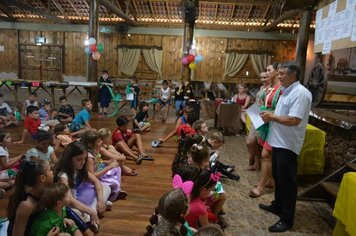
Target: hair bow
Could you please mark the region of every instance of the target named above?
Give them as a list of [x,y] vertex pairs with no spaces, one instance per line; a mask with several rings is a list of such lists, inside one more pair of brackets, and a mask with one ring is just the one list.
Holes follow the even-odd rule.
[[192,181],[189,181],[183,182],[181,177],[177,174],[176,174],[173,179],[173,180],[172,184],[174,188],[179,188],[184,192],[186,196],[189,196],[191,194],[194,184]]
[[221,177],[221,173],[219,172],[215,172],[217,173],[211,173],[210,178],[212,180],[216,182],[218,182],[219,181]]
[[195,143],[194,145],[193,143],[193,147],[195,147],[199,150],[202,150],[203,147]]

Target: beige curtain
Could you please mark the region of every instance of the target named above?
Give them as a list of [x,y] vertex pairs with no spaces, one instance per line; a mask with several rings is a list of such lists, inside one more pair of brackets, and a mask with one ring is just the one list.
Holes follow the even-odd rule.
[[119,49],[118,54],[119,52],[118,58],[119,56],[118,62],[118,66],[119,74],[122,73],[126,75],[132,76],[136,70],[139,61],[141,50],[142,49],[140,49],[120,48]]
[[248,57],[248,54],[226,53],[225,64],[225,71],[223,77],[223,81],[226,77],[227,76],[232,77],[236,75],[242,68],[246,61]]
[[161,79],[162,77],[162,50],[154,49],[142,49],[142,51],[144,58],[150,69],[158,73]]
[[266,68],[271,62],[271,56],[266,54],[250,54],[250,59],[254,69],[257,75],[259,76],[261,72],[266,70]]

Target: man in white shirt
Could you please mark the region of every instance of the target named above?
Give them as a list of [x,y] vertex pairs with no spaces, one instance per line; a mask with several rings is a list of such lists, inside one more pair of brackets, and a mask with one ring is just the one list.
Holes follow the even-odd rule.
[[297,158],[301,151],[305,136],[306,128],[308,122],[309,114],[311,107],[312,95],[304,86],[299,83],[301,71],[299,64],[295,62],[287,62],[279,65],[278,70],[278,74],[281,85],[283,88],[283,92],[278,102],[274,113],[267,111],[261,113],[262,119],[266,122],[271,122],[270,131],[268,138],[268,142],[272,147],[272,167],[273,177],[275,181],[275,200],[269,205],[260,204],[259,207],[264,210],[268,211],[279,216],[280,220],[267,229],[271,232],[284,232],[293,227],[295,209],[297,197],[297,185],[296,181],[297,167]]

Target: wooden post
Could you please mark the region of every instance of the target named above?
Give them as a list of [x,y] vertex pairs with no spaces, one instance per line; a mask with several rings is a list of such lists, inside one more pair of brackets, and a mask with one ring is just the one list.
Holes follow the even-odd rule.
[[301,73],[300,82],[304,81],[305,68],[307,51],[309,36],[309,30],[312,17],[312,10],[311,8],[307,8],[303,14],[301,19],[300,22],[300,28],[298,34],[297,44],[296,51],[296,61],[300,64],[301,68]]
[[[196,0],[185,0],[184,2],[183,0],[184,19],[183,19],[185,23],[184,26],[183,47],[183,57],[188,55],[192,45],[193,39],[195,20],[197,17],[197,4],[198,4]],[[182,65],[181,72],[182,81],[186,81],[190,82],[191,76],[191,69],[187,66]]]
[[[194,24],[193,22],[193,24],[186,22],[184,25],[183,52],[183,57],[187,56],[189,53],[189,51],[191,48],[193,40]],[[182,81],[189,81],[190,83],[191,74],[191,70],[188,65],[182,65],[181,73]]]
[[[92,0],[88,2],[90,2],[89,11],[89,37],[92,37],[98,40],[99,17],[98,13],[99,11],[99,7],[98,0]],[[96,82],[97,80],[98,75],[97,68],[97,61],[93,60],[90,53],[88,57],[87,70],[87,77],[88,82]],[[97,87],[92,87],[90,88],[89,97],[93,105],[93,111],[96,112],[98,111],[98,91]]]

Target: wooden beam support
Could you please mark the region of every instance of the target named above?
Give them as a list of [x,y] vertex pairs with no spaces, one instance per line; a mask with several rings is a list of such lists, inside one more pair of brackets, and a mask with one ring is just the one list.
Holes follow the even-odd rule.
[[65,18],[63,19],[68,19],[68,16],[65,11],[62,7],[58,2],[58,0],[50,0],[53,4],[60,12],[63,16]]
[[[95,38],[97,41],[99,37],[99,0],[92,0],[90,1],[89,10],[89,37]],[[96,82],[98,77],[97,66],[98,63],[89,55],[87,58],[88,61],[87,66],[87,78],[88,82]],[[97,89],[95,88],[90,88],[89,93],[89,98],[91,99],[93,106],[93,111],[97,111],[98,109],[98,96]]]
[[284,21],[293,17],[301,13],[303,11],[300,9],[295,9],[286,12],[278,18],[275,20],[269,25],[263,28],[263,31],[266,32],[271,30],[275,28],[278,24],[283,22]]
[[137,26],[139,24],[133,20],[125,14],[113,4],[107,0],[99,0],[100,5],[102,5],[114,13],[121,18],[128,24],[133,26]]
[[301,68],[301,73],[300,82],[303,83],[304,79],[306,60],[307,50],[309,38],[309,33],[310,25],[312,18],[312,9],[307,9],[303,14],[301,19],[300,22],[300,26],[298,34],[297,44],[296,51],[296,61],[300,64]]
[[[10,4],[13,4],[14,5],[24,10],[29,11],[35,14],[43,17],[46,18],[46,19],[56,23],[70,23],[69,21],[58,17],[47,13],[43,11],[33,7],[27,4],[22,1],[18,0],[12,0]],[[1,0],[1,1],[7,3],[5,4],[9,4],[7,1]]]

